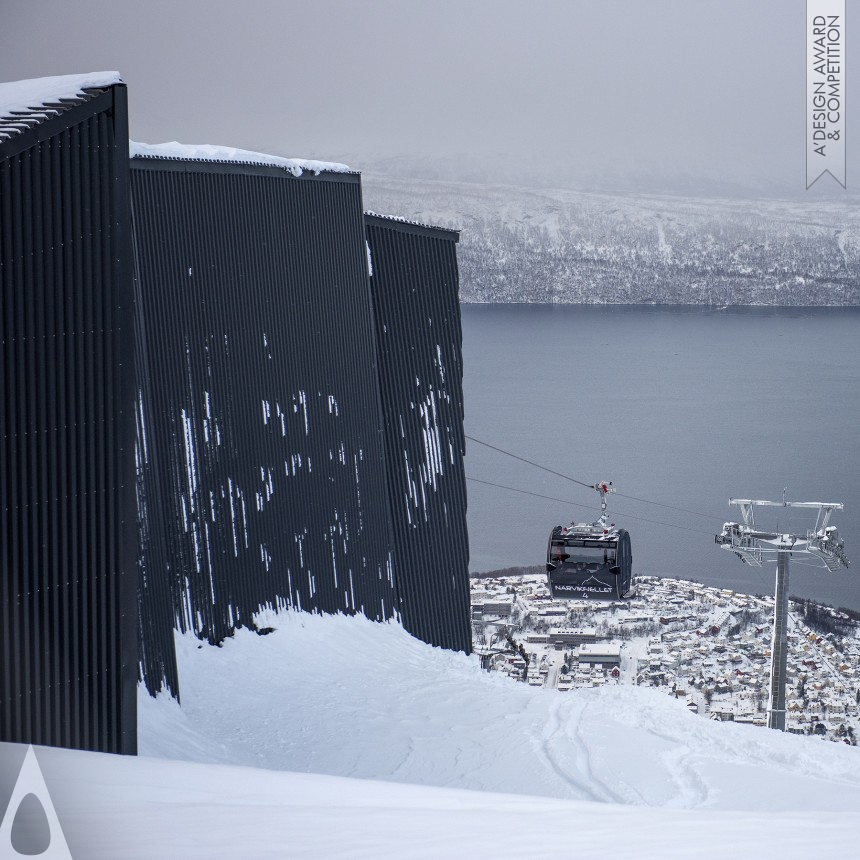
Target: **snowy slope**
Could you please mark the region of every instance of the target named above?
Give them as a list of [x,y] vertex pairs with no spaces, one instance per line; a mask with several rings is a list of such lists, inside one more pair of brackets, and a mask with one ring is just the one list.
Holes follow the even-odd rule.
[[379,625],[363,619],[287,613],[260,620],[279,629],[266,637],[242,630],[221,648],[201,647],[191,636],[177,638],[183,709],[165,697],[157,701],[140,694],[140,753],[145,755],[458,788],[635,805],[701,809],[855,813],[860,806],[860,750],[815,739],[786,735],[755,727],[713,722],[690,714],[682,703],[651,689],[620,687],[564,693],[531,688],[480,670],[476,658],[434,649],[410,637],[397,625]]
[[38,760],[74,860],[122,860],[250,858],[373,858],[377,860],[412,858],[486,858],[519,860],[545,858],[649,858],[719,860],[751,856],[759,860],[806,860],[810,857],[853,857],[860,821],[856,812],[726,812],[656,809],[445,789],[215,765],[206,765],[38,748]]
[[[619,688],[568,693],[530,688],[481,671],[475,659],[425,646],[394,625],[378,625],[364,619],[288,613],[259,620],[278,629],[266,637],[242,630],[219,650],[185,636],[178,639],[183,709],[169,699],[140,696],[140,758],[40,748],[37,757],[73,858],[92,860],[148,858],[495,858],[754,858],[762,860],[854,857],[860,828],[860,754],[857,748],[694,717],[679,703],[654,690]],[[0,763],[17,774],[26,748],[2,744]],[[0,769],[0,813],[11,790],[10,774]]]

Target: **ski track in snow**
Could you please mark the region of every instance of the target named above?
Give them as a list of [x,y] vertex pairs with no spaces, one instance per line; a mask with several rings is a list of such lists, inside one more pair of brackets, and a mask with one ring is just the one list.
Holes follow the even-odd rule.
[[546,722],[543,727],[540,739],[535,745],[537,750],[552,771],[557,775],[561,782],[573,788],[577,797],[584,798],[589,798],[592,794],[584,783],[567,772],[557,761],[552,749],[553,743],[561,731],[561,721],[559,714],[563,703],[559,698],[550,704]]
[[588,748],[582,737],[582,721],[587,705],[580,705],[570,725],[571,733],[568,737],[574,741],[575,749],[575,762],[577,771],[580,775],[585,787],[585,797],[591,796],[595,800],[604,801],[617,800],[616,795],[600,780],[596,778],[592,770]]
[[[619,783],[618,788],[613,789],[608,781],[598,774],[592,766],[589,744],[582,737],[584,718],[586,712],[593,707],[593,703],[585,703],[581,710],[580,720],[577,724],[577,737],[585,770],[586,778],[602,792],[604,796],[599,796],[595,799],[620,803],[646,803],[645,799],[640,793],[628,790],[623,781]],[[600,715],[597,715],[597,722],[600,723]]]

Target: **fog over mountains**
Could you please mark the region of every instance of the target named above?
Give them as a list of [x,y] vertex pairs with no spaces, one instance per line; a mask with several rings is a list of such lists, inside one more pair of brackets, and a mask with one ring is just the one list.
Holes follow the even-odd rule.
[[[458,254],[463,302],[528,302],[609,304],[800,305],[860,305],[860,208],[845,199],[822,193],[795,201],[783,198],[688,197],[663,193],[630,193],[559,188],[523,181],[512,163],[511,185],[444,178],[444,165],[418,170],[419,178],[405,178],[394,162],[382,172],[363,172],[364,208],[463,231]],[[521,175],[529,178],[527,163]]]

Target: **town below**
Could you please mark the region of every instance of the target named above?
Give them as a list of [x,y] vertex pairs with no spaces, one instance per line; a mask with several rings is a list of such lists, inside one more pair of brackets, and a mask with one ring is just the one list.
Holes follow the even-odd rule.
[[[623,602],[553,601],[543,574],[493,576],[492,572],[472,580],[472,617],[474,645],[484,667],[536,688],[567,692],[606,685],[654,686],[685,702],[690,712],[713,719],[766,726],[771,654],[773,597],[744,594],[684,580],[643,576],[635,578],[635,597]],[[809,601],[791,600],[790,613],[786,730],[856,745],[860,727],[860,621],[848,613]]]

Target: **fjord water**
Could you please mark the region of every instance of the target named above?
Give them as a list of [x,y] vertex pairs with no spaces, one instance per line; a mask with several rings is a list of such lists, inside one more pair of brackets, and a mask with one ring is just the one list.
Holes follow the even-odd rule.
[[[833,514],[853,567],[836,575],[810,565],[797,555],[791,563],[791,593],[860,610],[860,308],[730,308],[538,305],[462,305],[466,434],[585,482],[612,480],[619,493],[609,498],[611,520],[631,532],[635,573],[696,579],[710,585],[757,593],[773,593],[774,563],[753,569],[713,543],[724,521],[741,519],[739,509],[728,505],[729,497],[780,500],[807,501],[844,502],[845,510]],[[470,477],[564,500],[552,501],[468,481],[468,520],[472,571],[544,563],[548,534],[553,525],[598,518],[599,500],[595,492],[469,441],[465,469]],[[783,508],[757,509],[757,524],[801,534],[815,523],[808,510]],[[687,510],[683,511],[623,498],[620,493]]]

